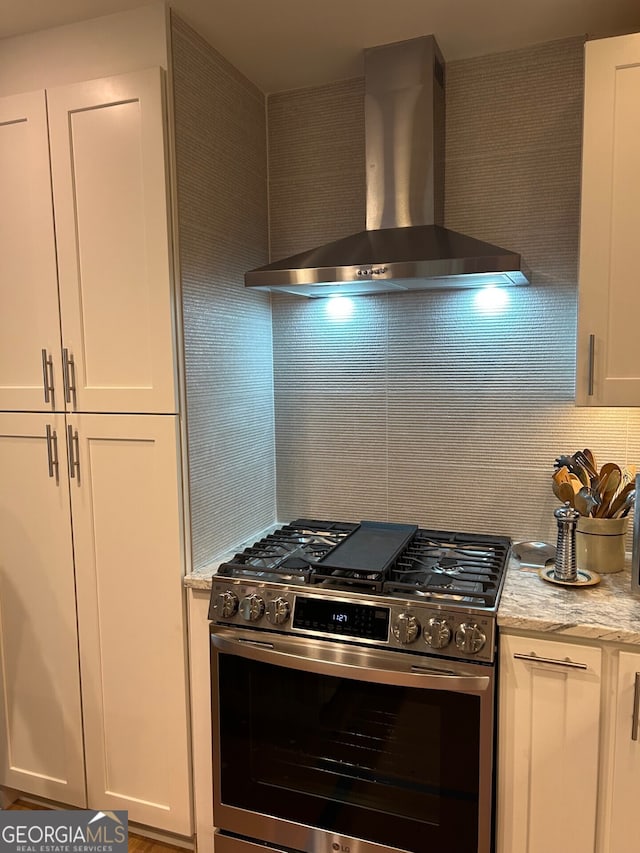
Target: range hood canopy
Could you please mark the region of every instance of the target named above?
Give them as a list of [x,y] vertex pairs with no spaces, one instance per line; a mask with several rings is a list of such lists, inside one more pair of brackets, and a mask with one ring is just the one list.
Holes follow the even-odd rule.
[[444,62],[433,35],[365,50],[365,104],[367,185],[366,230],[245,273],[245,286],[309,296],[347,295],[412,290],[527,284],[530,276],[519,254],[443,228],[445,127]]

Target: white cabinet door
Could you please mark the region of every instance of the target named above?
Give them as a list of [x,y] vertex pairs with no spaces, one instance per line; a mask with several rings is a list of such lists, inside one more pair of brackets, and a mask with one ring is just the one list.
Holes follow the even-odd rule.
[[628,853],[637,846],[637,809],[640,802],[640,731],[638,727],[640,692],[640,652],[619,652],[617,679],[612,693],[613,737],[610,784],[604,788],[607,792],[605,806],[605,827],[602,853]]
[[[60,358],[60,333],[55,246],[44,91],[0,98],[0,411],[46,411],[64,407]],[[44,371],[47,375],[47,386],[54,384],[54,391],[45,395]]]
[[71,491],[76,569],[88,798],[92,808],[128,809],[130,820],[184,835],[192,832],[187,714],[186,635],[182,582],[183,560],[177,416],[131,416],[82,414],[68,417],[73,449]]
[[587,42],[586,49],[579,303],[576,403],[584,405],[640,405],[640,350],[637,345],[637,320],[640,313],[640,288],[638,284],[638,241],[640,233],[640,153],[638,146],[640,134],[640,34]]
[[598,781],[599,725],[601,678],[601,653],[599,648],[502,635],[500,641],[500,697],[498,738],[499,760],[498,793],[498,853],[548,853],[555,850],[564,853],[592,853],[595,847],[595,822]]
[[[66,461],[64,416],[51,414],[0,414],[0,649],[1,653],[0,750],[0,782],[10,788],[81,807],[86,807],[73,556]],[[47,425],[52,435],[48,449]]]
[[170,262],[162,78],[160,69],[149,70],[51,89],[47,93],[64,356],[68,356],[70,383],[68,411],[173,413],[177,411],[174,348],[174,313]]

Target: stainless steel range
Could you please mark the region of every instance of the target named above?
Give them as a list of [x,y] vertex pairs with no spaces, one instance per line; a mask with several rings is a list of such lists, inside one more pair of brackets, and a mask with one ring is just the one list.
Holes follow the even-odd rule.
[[428,530],[409,525],[364,521],[359,524],[300,519],[278,529],[221,566],[214,578],[210,605],[216,853],[244,853],[261,850],[358,853],[443,849],[450,853],[490,853],[492,842],[493,715],[495,683],[496,612],[511,545],[509,538]]

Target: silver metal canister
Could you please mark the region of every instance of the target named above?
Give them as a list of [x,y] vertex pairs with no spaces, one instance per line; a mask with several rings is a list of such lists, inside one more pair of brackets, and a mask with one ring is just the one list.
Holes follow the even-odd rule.
[[568,582],[577,581],[576,545],[575,532],[577,522],[581,514],[568,503],[554,511],[558,528],[554,575],[557,580]]

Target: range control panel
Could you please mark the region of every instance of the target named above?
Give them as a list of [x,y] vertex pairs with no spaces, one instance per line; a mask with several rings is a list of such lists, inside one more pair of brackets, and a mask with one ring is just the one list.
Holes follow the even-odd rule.
[[378,602],[375,597],[365,600],[354,597],[307,592],[303,589],[276,584],[254,584],[228,579],[213,581],[209,618],[213,622],[250,628],[369,644],[446,657],[494,661],[495,627],[493,616],[458,608],[442,608],[430,602],[393,601],[386,597]]
[[390,608],[360,603],[298,595],[295,600],[292,624],[293,629],[307,630],[382,642],[386,642],[389,636]]

